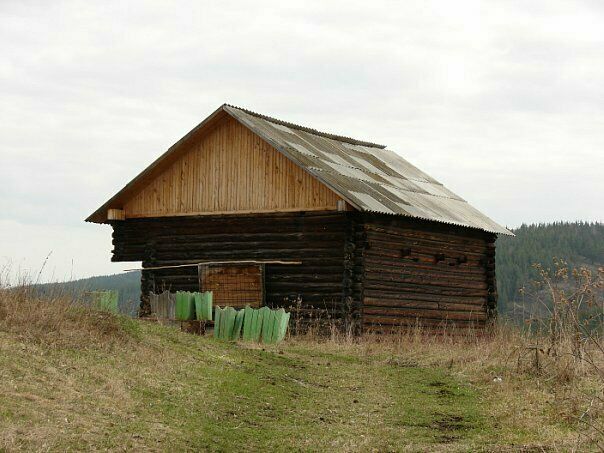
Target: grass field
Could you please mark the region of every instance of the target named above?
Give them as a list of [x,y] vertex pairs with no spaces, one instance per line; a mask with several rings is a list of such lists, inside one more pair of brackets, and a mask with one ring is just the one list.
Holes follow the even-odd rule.
[[[274,347],[219,342],[212,338],[189,335],[169,327],[86,311],[67,319],[48,315],[37,324],[17,329],[18,320],[0,322],[0,449],[38,451],[143,449],[165,451],[191,450],[228,451],[474,451],[594,448],[595,444],[582,434],[560,395],[531,375],[510,374],[515,365],[495,359],[506,355],[490,340],[441,341],[416,338],[381,342],[368,338],[360,342],[310,338],[291,339]],[[498,375],[503,382],[493,382]]]

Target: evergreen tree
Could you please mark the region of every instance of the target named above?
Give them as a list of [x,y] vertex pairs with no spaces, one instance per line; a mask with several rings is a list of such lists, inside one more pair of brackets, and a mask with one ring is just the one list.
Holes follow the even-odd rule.
[[575,267],[582,266],[595,267],[604,265],[604,223],[597,223],[581,222],[557,222],[545,224],[522,225],[514,231],[516,237],[500,236],[497,241],[496,263],[500,313],[506,314],[511,310],[514,304],[521,301],[519,290],[537,278],[536,272],[533,268],[533,264],[539,263],[546,267],[550,266],[554,257],[565,260],[571,266]]

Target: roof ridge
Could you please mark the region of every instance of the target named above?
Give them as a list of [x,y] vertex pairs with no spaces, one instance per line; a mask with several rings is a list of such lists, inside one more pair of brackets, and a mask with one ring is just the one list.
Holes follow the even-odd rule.
[[348,143],[354,145],[364,146],[381,149],[385,149],[387,145],[383,145],[356,139],[350,137],[324,132],[308,127],[285,121],[249,110],[241,107],[226,103],[222,107],[229,107],[276,124],[303,131],[308,133],[326,138]]

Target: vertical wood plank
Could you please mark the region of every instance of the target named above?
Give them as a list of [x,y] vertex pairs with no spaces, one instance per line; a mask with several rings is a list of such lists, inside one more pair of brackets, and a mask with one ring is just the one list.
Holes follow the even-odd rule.
[[334,209],[338,199],[337,195],[246,128],[233,119],[228,119],[196,142],[191,144],[189,150],[134,195],[123,205],[127,217],[147,217],[224,212],[283,210],[303,210],[315,208]]

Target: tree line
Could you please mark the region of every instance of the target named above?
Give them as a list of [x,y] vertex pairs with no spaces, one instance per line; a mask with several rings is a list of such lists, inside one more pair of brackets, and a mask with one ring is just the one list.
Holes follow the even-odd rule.
[[563,260],[573,267],[586,266],[592,268],[604,265],[604,223],[579,221],[577,222],[565,222],[543,223],[528,225],[524,224],[513,230],[515,237],[501,236],[497,239],[496,258],[496,271],[499,300],[498,301],[499,312],[505,314],[511,310],[514,304],[520,302],[522,295],[519,290],[538,278],[537,272],[532,265],[538,263],[546,267],[552,265],[553,258],[558,258]]

